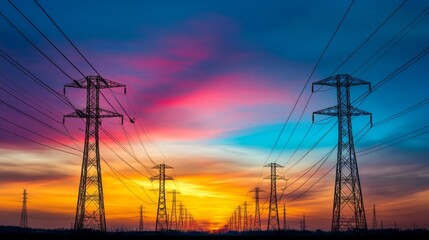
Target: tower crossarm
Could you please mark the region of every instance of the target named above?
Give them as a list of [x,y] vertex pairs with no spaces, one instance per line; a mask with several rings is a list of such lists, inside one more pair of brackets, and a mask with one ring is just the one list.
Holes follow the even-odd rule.
[[106,79],[100,76],[91,75],[84,78],[83,79],[75,80],[71,83],[64,85],[64,87],[77,88],[87,88],[88,84],[92,84],[96,85],[99,89],[109,88],[124,87],[125,90],[127,85]]
[[[313,112],[313,114],[312,119],[314,123],[314,115],[316,114],[320,115],[337,116],[339,115],[339,110],[338,106],[333,106],[328,108],[327,108]],[[369,115],[370,117],[370,122],[372,126],[372,113],[362,110],[352,106],[350,106],[350,111],[347,115],[354,116]]]
[[[155,175],[157,176],[153,176],[150,178],[148,179],[151,181],[159,180],[161,177],[160,175]],[[165,176],[165,178],[163,179],[168,180],[174,180],[173,177],[169,176]]]
[[337,74],[339,75],[332,76],[313,83],[312,86],[312,92],[314,92],[314,87],[315,85],[324,86],[329,86],[336,87],[341,86],[345,87],[363,85],[369,85],[371,91],[371,87],[370,82],[354,77],[348,74]]

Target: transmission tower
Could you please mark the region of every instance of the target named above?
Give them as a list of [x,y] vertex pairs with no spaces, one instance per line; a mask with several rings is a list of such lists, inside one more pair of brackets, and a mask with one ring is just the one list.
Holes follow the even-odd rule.
[[88,76],[83,79],[75,81],[64,86],[64,93],[66,87],[87,89],[86,108],[81,110],[76,109],[76,111],[70,114],[64,115],[64,118],[68,117],[75,118],[85,118],[86,120],[84,149],[77,205],[74,229],[77,230],[90,229],[106,231],[106,226],[102,182],[101,171],[99,145],[99,129],[102,118],[119,117],[123,120],[123,116],[118,113],[103,109],[99,107],[99,97],[101,89],[119,87],[125,87],[125,85],[105,79],[98,75],[96,76]]
[[373,230],[377,230],[378,226],[377,225],[376,212],[375,203],[373,206],[373,215],[372,224],[372,228]]
[[244,202],[243,207],[243,231],[249,231],[248,221],[247,210],[247,202]]
[[184,222],[183,209],[183,205],[180,201],[179,206],[179,219],[178,223],[180,227],[179,226],[180,230],[182,230],[183,232],[184,228]]
[[234,228],[233,226],[234,231],[238,231],[237,224],[237,210],[234,210],[233,217],[234,218],[233,222]]
[[139,217],[139,230],[140,232],[144,231],[144,227],[143,216],[143,207],[141,204],[140,208]]
[[286,230],[286,208],[284,203],[283,206],[283,230]]
[[188,231],[188,212],[186,208],[183,210],[185,210],[184,225],[184,230],[187,231]]
[[23,228],[28,228],[28,224],[27,207],[27,199],[28,199],[27,195],[27,190],[25,189],[23,190],[23,194],[22,209],[20,219],[20,227]]
[[249,192],[255,192],[255,198],[254,196],[255,202],[255,214],[253,228],[256,231],[260,231],[261,229],[261,225],[260,210],[259,206],[260,194],[258,193],[262,192],[266,192],[258,187],[255,187],[254,189]]
[[168,223],[166,200],[165,195],[166,195],[165,188],[165,181],[168,180],[173,180],[173,178],[165,175],[165,169],[169,169],[173,168],[165,164],[159,164],[151,168],[154,169],[159,169],[159,175],[151,177],[150,179],[151,181],[158,180],[159,182],[159,195],[157,213],[156,224],[155,231],[167,231],[169,226]]
[[241,213],[241,207],[240,204],[237,208],[237,220],[238,218],[237,226],[237,230],[240,231],[242,230],[242,224],[241,226],[242,221],[240,220],[242,220]]
[[177,230],[179,227],[176,210],[176,195],[181,193],[176,191],[177,190],[171,190],[173,191],[169,192],[173,196],[172,203],[172,207],[170,217],[170,230]]
[[253,219],[252,214],[249,214],[249,231],[253,231],[252,225]]
[[282,168],[284,167],[276,163],[270,163],[264,166],[266,167],[270,167],[271,171],[271,172],[270,176],[265,177],[265,179],[269,179],[271,180],[270,201],[269,207],[268,218],[267,231],[274,230],[280,230],[279,220],[278,209],[277,201],[276,186],[276,180],[279,179],[284,179],[284,177],[277,175],[276,174],[276,169],[278,168]]
[[312,90],[314,93],[314,85],[331,86],[337,88],[337,99],[338,105],[314,112],[313,119],[314,121],[314,114],[320,114],[338,117],[338,146],[336,170],[336,176],[333,208],[332,231],[366,230],[367,226],[357,164],[353,138],[351,116],[371,115],[371,126],[372,124],[372,114],[352,106],[350,100],[350,87],[360,85],[369,85],[369,89],[371,89],[369,82],[353,77],[347,74],[339,74],[313,83]]

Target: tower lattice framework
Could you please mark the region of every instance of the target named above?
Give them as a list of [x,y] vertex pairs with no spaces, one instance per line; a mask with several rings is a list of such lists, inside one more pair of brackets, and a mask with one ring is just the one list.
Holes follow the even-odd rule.
[[22,209],[20,217],[20,227],[23,228],[28,228],[28,221],[27,208],[27,204],[28,196],[26,188],[25,190],[24,188],[23,192]]
[[253,230],[255,231],[259,231],[261,230],[261,226],[260,209],[259,204],[260,196],[260,192],[264,192],[265,191],[259,188],[260,187],[255,187],[254,189],[249,192],[255,192],[255,198],[254,196],[255,202],[255,214],[253,226]]
[[170,217],[170,222],[169,229],[172,230],[178,230],[179,228],[179,224],[177,216],[176,206],[177,200],[176,195],[181,193],[176,191],[177,190],[172,190],[172,191],[168,193],[172,194],[172,205]]
[[338,117],[338,146],[336,170],[332,224],[331,230],[336,232],[340,231],[363,230],[367,230],[367,225],[357,163],[352,130],[352,116],[370,115],[372,125],[372,114],[368,112],[359,109],[351,105],[350,94],[350,86],[367,85],[371,88],[369,82],[353,77],[347,74],[339,74],[313,83],[312,91],[314,92],[314,86],[317,85],[337,87],[337,106],[330,107],[313,113],[313,119],[315,114],[334,116]]
[[157,213],[156,224],[155,231],[166,231],[169,229],[167,211],[166,200],[165,181],[168,180],[173,180],[173,178],[165,175],[165,169],[169,169],[173,168],[165,164],[159,164],[151,168],[154,169],[159,169],[159,175],[151,177],[150,179],[151,181],[158,180],[159,182],[159,195]]
[[276,180],[279,179],[284,179],[284,177],[277,175],[276,174],[276,169],[278,168],[282,168],[284,167],[276,163],[270,163],[264,166],[266,167],[270,167],[271,171],[271,172],[270,176],[265,177],[265,179],[270,179],[271,183],[270,192],[270,201],[268,214],[268,218],[267,231],[274,230],[280,230],[279,220],[278,207],[277,201]]
[[85,137],[83,157],[78,197],[74,227],[75,230],[92,229],[102,231],[106,231],[106,227],[103,192],[101,170],[99,144],[99,130],[102,118],[119,117],[123,120],[123,116],[118,113],[104,109],[99,107],[99,98],[101,89],[119,87],[126,87],[125,85],[109,80],[103,78],[98,76],[88,76],[81,80],[77,80],[63,87],[87,89],[87,93],[86,108],[81,110],[77,109],[71,114],[64,115],[64,118],[68,117],[73,118],[83,118],[86,120],[85,131]]

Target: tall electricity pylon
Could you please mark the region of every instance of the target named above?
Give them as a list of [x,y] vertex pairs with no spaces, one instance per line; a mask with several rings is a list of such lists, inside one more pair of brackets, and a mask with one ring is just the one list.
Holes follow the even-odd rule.
[[242,224],[240,223],[242,223],[241,219],[242,221],[241,212],[241,208],[240,204],[237,208],[237,220],[238,218],[237,227],[238,229],[236,230],[241,231],[242,229]]
[[314,85],[331,86],[337,88],[337,99],[338,105],[314,112],[313,119],[314,121],[314,114],[320,114],[338,117],[338,146],[336,170],[336,176],[334,198],[332,224],[331,231],[367,230],[367,225],[362,194],[354,145],[351,116],[370,115],[372,124],[372,114],[352,106],[350,99],[350,87],[360,85],[369,85],[369,89],[371,89],[369,82],[353,77],[347,74],[341,74],[329,77],[314,83],[311,90],[314,92]]
[[81,110],[76,109],[76,111],[70,114],[64,115],[64,118],[68,117],[75,118],[85,118],[86,120],[84,149],[78,198],[74,228],[75,230],[92,229],[102,231],[106,231],[106,227],[103,192],[101,171],[99,145],[99,129],[102,118],[119,117],[123,120],[123,116],[118,113],[103,109],[99,107],[99,97],[101,89],[119,87],[126,87],[125,85],[105,79],[100,76],[88,76],[83,79],[78,80],[64,86],[64,93],[66,87],[87,89],[86,108]]
[[159,164],[151,168],[154,169],[159,169],[159,175],[151,177],[150,179],[151,181],[158,180],[159,182],[159,195],[157,213],[156,224],[155,231],[168,231],[169,227],[168,222],[167,209],[166,202],[165,181],[168,180],[173,180],[173,178],[165,175],[165,169],[169,169],[173,168],[165,164]]
[[270,201],[269,207],[268,218],[267,231],[274,230],[280,230],[277,199],[276,188],[276,180],[279,179],[284,179],[284,177],[277,175],[276,174],[276,169],[278,168],[282,168],[284,167],[276,163],[270,163],[264,166],[266,167],[270,167],[271,171],[271,172],[270,176],[265,177],[265,179],[269,179],[271,180]]
[[141,204],[139,214],[139,230],[140,232],[144,231],[144,227],[143,216],[143,207]]
[[249,231],[248,219],[247,212],[247,202],[244,202],[243,207],[243,231]]
[[179,228],[179,227],[176,210],[176,195],[181,193],[176,191],[177,190],[172,190],[172,191],[168,193],[172,194],[172,205],[170,217],[170,222],[169,229],[172,230],[178,230]]
[[372,226],[372,230],[377,230],[378,226],[377,225],[376,212],[375,203],[373,206],[373,213]]
[[253,230],[256,231],[260,231],[261,229],[261,225],[260,210],[259,206],[260,194],[258,193],[262,192],[266,192],[258,187],[255,187],[254,189],[249,192],[255,192],[255,198],[254,196],[255,202],[255,214],[253,226]]
[[283,230],[286,230],[286,207],[284,203],[283,206]]
[[20,227],[23,228],[28,228],[28,223],[27,206],[27,201],[28,199],[27,194],[28,196],[26,188],[25,190],[24,188],[23,192],[22,209],[20,219]]
[[184,222],[183,203],[180,202],[179,205],[179,220],[178,222],[179,228],[182,232],[184,229]]

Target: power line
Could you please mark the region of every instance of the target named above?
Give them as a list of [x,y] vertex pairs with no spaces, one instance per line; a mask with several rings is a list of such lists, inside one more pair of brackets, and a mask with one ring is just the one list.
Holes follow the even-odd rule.
[[364,40],[346,59],[330,74],[330,76],[334,75],[345,63],[361,49],[377,32],[394,16],[398,11],[407,1],[408,0],[404,0],[386,19]]
[[0,126],[0,130],[4,131],[8,133],[21,138],[34,143],[51,149],[59,151],[65,153],[77,156],[81,156],[78,154],[74,153],[64,150],[54,147],[48,145],[31,139],[16,133],[10,131],[1,127]]
[[[352,0],[348,8],[340,21],[333,34],[326,45],[314,67],[312,71],[306,81],[304,86],[301,91],[294,105],[285,122],[283,125],[281,130],[267,158],[264,163],[264,165],[267,163],[273,152],[289,120],[297,105],[302,96],[304,91],[312,77],[317,68],[320,63],[326,52],[343,23],[345,19],[352,7],[354,3],[354,0]],[[260,175],[260,179],[262,175],[262,170]]]

